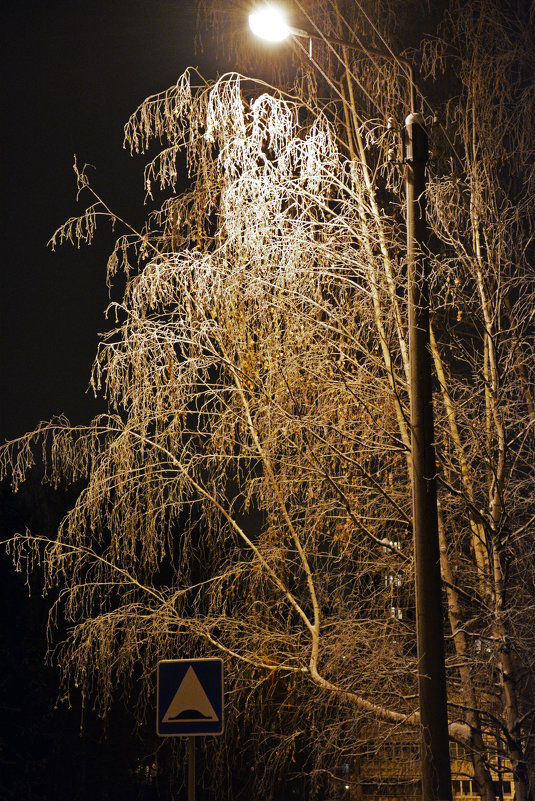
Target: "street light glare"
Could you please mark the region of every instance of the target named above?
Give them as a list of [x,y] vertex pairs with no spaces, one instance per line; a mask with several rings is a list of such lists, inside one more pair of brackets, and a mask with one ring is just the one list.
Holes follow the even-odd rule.
[[273,5],[266,5],[252,12],[249,16],[249,24],[252,31],[255,35],[268,41],[275,42],[279,42],[287,38],[291,34],[291,29],[282,10]]

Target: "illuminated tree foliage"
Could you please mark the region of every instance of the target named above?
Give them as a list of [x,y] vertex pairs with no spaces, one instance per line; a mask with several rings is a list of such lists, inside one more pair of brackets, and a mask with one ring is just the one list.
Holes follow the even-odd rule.
[[[401,65],[375,67],[363,53],[334,52],[322,45],[316,57],[326,85],[315,93],[313,63],[304,59],[294,89],[286,92],[233,73],[208,84],[190,70],[170,90],[146,99],[125,127],[125,143],[136,153],[162,145],[145,172],[146,193],[165,197],[140,234],[126,228],[108,263],[108,278],[126,274],[124,295],[108,309],[115,326],[102,337],[90,384],[107,402],[107,411],[82,428],[57,418],[0,450],[3,468],[18,486],[41,449],[51,483],[84,481],[84,487],[53,541],[34,533],[18,534],[10,544],[17,567],[42,565],[45,589],[60,588],[52,616],[67,622],[69,633],[57,652],[66,697],[73,681],[105,712],[116,689],[141,678],[140,708],[153,702],[155,664],[159,658],[218,654],[226,661],[227,725],[216,767],[223,771],[226,742],[245,750],[266,793],[293,766],[319,779],[325,773],[341,781],[340,767],[389,738],[409,738],[418,725],[411,527],[405,250],[398,134],[387,118],[399,116],[407,82]],[[438,34],[422,42],[422,66],[441,91],[442,118],[433,126],[428,206],[432,238],[432,352],[436,377],[435,412],[440,494],[441,563],[445,583],[451,735],[469,745],[482,798],[494,798],[490,769],[505,755],[513,766],[517,799],[528,799],[533,768],[535,621],[534,486],[533,209],[533,20],[520,8],[505,19],[487,0],[451,8]],[[52,243],[91,241],[100,214],[119,222],[76,167],[79,190],[93,194],[92,206],[57,231]],[[351,36],[356,20],[333,7],[329,34]]]

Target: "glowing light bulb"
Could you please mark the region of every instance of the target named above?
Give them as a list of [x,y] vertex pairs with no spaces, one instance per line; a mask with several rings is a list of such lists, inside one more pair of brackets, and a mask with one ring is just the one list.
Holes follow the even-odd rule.
[[249,24],[252,31],[255,35],[268,41],[275,42],[279,42],[285,39],[290,35],[292,31],[282,10],[276,6],[272,5],[268,5],[257,9],[249,15]]

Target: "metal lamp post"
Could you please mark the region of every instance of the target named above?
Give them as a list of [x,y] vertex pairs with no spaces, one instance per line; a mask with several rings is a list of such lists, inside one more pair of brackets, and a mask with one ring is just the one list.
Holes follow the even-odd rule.
[[[432,376],[429,328],[429,293],[428,264],[425,254],[427,242],[426,209],[426,166],[428,158],[428,139],[422,115],[414,111],[414,84],[411,64],[400,59],[408,73],[410,102],[410,112],[405,121],[403,143],[405,172],[408,286],[412,489],[417,631],[418,677],[421,738],[422,801],[452,801],[452,791],[450,767],[441,582],[432,397]],[[330,37],[318,36],[290,26],[281,10],[273,6],[266,6],[249,16],[250,27],[255,34],[272,42],[279,42],[290,36],[317,39],[391,60],[391,54]]]
[[404,138],[409,315],[409,344],[413,529],[415,556],[415,580],[419,699],[421,735],[422,791],[424,801],[451,801],[452,793],[449,747],[441,581],[432,396],[432,376],[429,329],[429,296],[428,265],[424,250],[427,241],[425,196],[426,178],[425,173],[428,154],[428,140],[421,115],[412,112],[405,121]]

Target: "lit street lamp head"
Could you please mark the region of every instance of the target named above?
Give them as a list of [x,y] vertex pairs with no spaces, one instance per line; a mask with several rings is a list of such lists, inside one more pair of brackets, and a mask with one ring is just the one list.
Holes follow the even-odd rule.
[[292,33],[292,29],[289,25],[283,11],[279,7],[269,4],[258,8],[249,15],[249,24],[252,31],[256,36],[271,42],[280,42],[287,38]]

